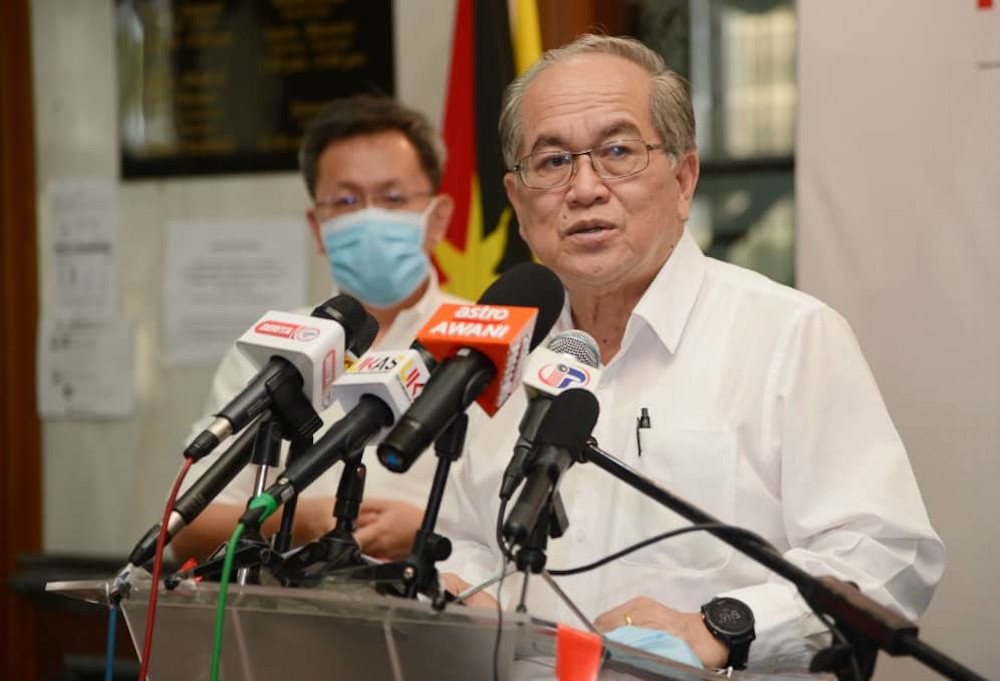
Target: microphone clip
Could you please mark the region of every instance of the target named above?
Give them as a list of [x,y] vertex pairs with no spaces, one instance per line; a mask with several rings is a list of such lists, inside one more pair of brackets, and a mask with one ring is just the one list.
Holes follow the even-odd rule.
[[569,526],[569,520],[560,493],[556,490],[550,497],[538,521],[515,553],[515,563],[518,570],[522,572],[530,572],[538,574],[543,571],[547,560],[546,551],[549,538],[558,539],[564,535]]

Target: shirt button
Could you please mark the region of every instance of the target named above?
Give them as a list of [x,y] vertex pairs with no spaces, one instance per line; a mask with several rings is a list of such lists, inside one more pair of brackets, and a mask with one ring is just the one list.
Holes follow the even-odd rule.
[[585,543],[587,539],[587,535],[586,530],[580,528],[576,530],[574,535],[576,543]]

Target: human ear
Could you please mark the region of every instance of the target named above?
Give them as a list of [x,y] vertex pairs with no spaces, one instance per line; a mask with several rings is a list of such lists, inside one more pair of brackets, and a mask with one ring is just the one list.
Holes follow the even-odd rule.
[[317,247],[317,251],[319,255],[325,255],[326,251],[322,238],[319,222],[316,216],[314,208],[309,208],[306,212],[307,221],[315,243]]
[[454,201],[450,195],[441,194],[436,197],[435,204],[427,220],[426,230],[424,238],[424,251],[430,252],[444,239],[454,211]]
[[692,151],[681,157],[678,161],[678,166],[676,174],[679,186],[678,209],[678,216],[682,223],[687,221],[690,215],[691,205],[696,186],[700,175],[700,161],[696,152]]

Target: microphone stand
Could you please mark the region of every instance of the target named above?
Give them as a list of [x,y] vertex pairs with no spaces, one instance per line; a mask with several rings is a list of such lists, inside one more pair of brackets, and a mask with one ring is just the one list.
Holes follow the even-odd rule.
[[[569,519],[560,493],[557,489],[547,497],[535,523],[513,557],[516,569],[524,574],[519,604],[516,609],[519,613],[527,613],[526,602],[529,578],[532,573],[540,575],[558,597],[592,633],[601,635],[590,621],[555,581],[545,567],[547,561],[546,550],[549,537],[557,539],[564,535],[569,526]],[[473,594],[502,578],[503,571],[500,576],[487,581],[461,594],[463,598]],[[498,541],[502,541],[504,537],[498,537]]]
[[[259,422],[250,462],[258,467],[255,477],[251,499],[263,491],[268,470],[280,462],[280,445],[282,437],[282,423],[267,411]],[[259,577],[259,566],[273,564],[275,560],[280,559],[260,533],[257,526],[244,532],[234,553],[233,565],[237,570],[237,583],[246,584],[252,576],[256,582]],[[191,568],[173,573],[164,580],[165,587],[169,590],[176,588],[183,580],[199,577],[213,581],[221,578],[228,542],[224,542],[213,552],[212,557]]]
[[[301,391],[283,387],[272,392],[273,408],[265,412],[259,421],[251,462],[258,467],[251,496],[251,500],[264,491],[268,469],[280,463],[280,443],[290,433],[291,443],[289,456],[308,447],[313,434],[323,422]],[[237,581],[241,584],[259,580],[259,567],[264,566],[274,570],[281,562],[281,551],[276,549],[259,533],[259,527],[247,527],[235,552],[233,565],[237,568]],[[165,579],[165,585],[169,590],[177,587],[184,579],[198,577],[217,580],[221,577],[225,561],[226,543],[223,543],[208,560],[190,569],[176,572]],[[290,544],[292,523],[294,518],[294,502],[289,510],[287,501],[277,539],[283,544]]]
[[[918,627],[902,616],[866,596],[853,585],[831,576],[816,578],[787,560],[773,548],[744,535],[726,531],[721,528],[708,528],[708,532],[793,583],[806,601],[815,611],[831,616],[854,649],[865,677],[870,679],[879,648],[894,656],[910,655],[949,679],[983,681],[981,677],[917,638]],[[657,483],[599,448],[595,439],[591,437],[583,450],[583,457],[636,490],[694,523],[701,524],[722,524],[718,520],[665,489]],[[834,647],[820,652],[813,660],[811,671],[833,671],[841,681],[854,678],[849,664],[850,651]]]
[[563,591],[544,568],[547,560],[546,550],[549,537],[557,539],[563,536],[570,523],[560,494],[556,490],[548,498],[538,520],[515,555],[516,569],[524,573],[521,594],[517,612],[523,613],[527,612],[526,601],[529,577],[532,573],[540,575],[559,597],[584,624],[592,633],[598,633],[592,624],[569,597]]
[[286,586],[299,586],[319,579],[336,569],[366,565],[354,536],[365,485],[366,465],[361,461],[363,448],[346,457],[338,488],[333,512],[336,522],[334,529],[290,555],[273,571],[274,577]]
[[[272,541],[275,552],[282,555],[291,548],[293,539],[292,531],[297,503],[298,495],[294,495],[283,504],[282,515],[279,528]],[[313,445],[312,435],[301,438],[297,438],[290,441],[289,451],[286,463],[286,468]],[[255,490],[259,494],[264,491],[263,485],[259,491]]]
[[[258,466],[250,499],[259,495],[265,489],[268,470],[280,463],[280,446],[283,434],[282,421],[272,417],[262,422],[255,441],[252,462]],[[237,552],[252,556],[262,551],[269,551],[271,546],[261,534],[259,527],[248,528],[240,538]],[[238,568],[236,581],[243,586],[248,583],[252,569],[254,581],[259,582],[259,564],[254,564],[251,557],[251,562]],[[224,563],[225,552],[218,553],[214,561]],[[221,577],[221,563],[217,574]],[[241,551],[248,548],[256,551]]]
[[[506,548],[500,547],[505,559],[499,573],[455,595],[450,600],[462,601],[500,581],[516,570],[524,573],[520,599],[516,610],[520,613],[526,612],[526,598],[530,573],[539,574],[557,596],[590,632],[605,637],[562,589],[545,568],[547,557],[545,552],[549,537],[556,538],[562,537],[569,525],[569,521],[561,496],[557,490],[547,498],[535,524],[528,533],[515,556],[511,557],[516,567],[508,572],[506,565],[509,552]],[[498,534],[498,545],[503,541],[503,537]]]
[[421,526],[416,533],[413,548],[409,555],[397,562],[380,564],[359,568],[349,569],[346,576],[355,579],[372,581],[379,590],[414,600],[419,592],[431,598],[434,609],[443,610],[451,594],[441,589],[435,564],[449,557],[452,549],[450,540],[434,532],[451,464],[460,458],[463,451],[469,416],[463,412],[453,419],[447,427],[435,441],[435,451],[438,461]]

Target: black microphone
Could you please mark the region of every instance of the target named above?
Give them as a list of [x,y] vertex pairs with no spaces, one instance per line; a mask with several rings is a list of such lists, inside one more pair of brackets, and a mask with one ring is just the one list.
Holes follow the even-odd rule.
[[511,545],[521,545],[531,534],[551,495],[557,490],[562,474],[574,461],[582,460],[584,448],[598,417],[599,405],[596,397],[589,391],[582,389],[570,389],[554,398],[539,428],[536,439],[535,452],[525,484],[503,526],[503,535]]
[[341,293],[317,306],[311,311],[310,316],[334,321],[340,324],[344,329],[346,350],[356,357],[360,357],[371,347],[379,331],[379,326],[377,321],[361,304],[358,300],[347,294]]
[[[476,339],[470,337],[468,341],[459,344],[460,348],[454,355],[443,360],[422,393],[396,424],[378,447],[378,456],[383,465],[396,472],[405,472],[459,414],[463,413],[485,390],[513,377],[501,375],[494,363],[485,353],[475,348]],[[529,347],[533,348],[546,336],[558,317],[564,302],[564,289],[555,274],[541,265],[525,262],[512,267],[487,289],[477,303],[475,314],[491,312],[481,306],[494,306],[536,308],[538,312]],[[473,332],[486,326],[473,320],[467,323],[467,328]],[[446,323],[450,330],[455,329],[460,333],[463,323]]]
[[218,412],[214,421],[193,440],[184,451],[184,456],[197,460],[214,450],[222,440],[243,427],[264,409],[272,409],[293,432],[290,439],[304,438],[313,434],[323,424],[317,413],[332,402],[331,391],[334,378],[342,371],[345,349],[356,355],[365,352],[377,333],[377,323],[355,298],[343,293],[316,307],[310,316],[269,311],[237,341],[237,345],[260,369],[243,390]]
[[525,371],[523,382],[530,402],[519,425],[519,437],[513,449],[514,453],[504,473],[499,498],[508,501],[525,477],[539,428],[555,396],[570,389],[579,388],[593,389],[599,378],[600,351],[597,342],[586,332],[574,329],[562,332],[553,337],[544,349],[535,350]]
[[[231,445],[175,503],[168,521],[166,543],[169,543],[178,532],[193,521],[216,496],[228,485],[250,460],[258,428],[256,424],[244,429]],[[150,528],[134,547],[128,558],[129,566],[142,566],[154,557],[161,526],[158,522]]]

